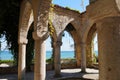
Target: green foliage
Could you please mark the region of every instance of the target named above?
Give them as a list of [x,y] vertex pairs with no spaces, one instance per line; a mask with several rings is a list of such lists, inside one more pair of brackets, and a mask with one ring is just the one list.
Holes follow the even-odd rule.
[[50,7],[50,12],[51,14],[49,16],[49,22],[47,23],[49,23],[48,27],[50,36],[52,37],[55,31],[55,30],[52,23],[53,16],[54,8],[54,4],[51,4]]
[[94,56],[96,63],[98,63],[98,57],[99,56],[95,55]]
[[48,27],[50,36],[52,37],[55,31],[54,27],[52,26],[52,22],[49,18],[49,23]]
[[[7,45],[11,51],[16,65],[18,65],[18,29],[19,23],[20,3],[22,0],[0,0],[0,36],[1,38],[4,34],[7,41]],[[26,65],[29,66],[32,62],[33,57],[34,53],[34,41],[32,37],[32,33],[33,29],[31,28],[28,33],[28,43],[26,49],[27,47],[26,57],[27,61],[26,59]]]
[[74,58],[65,58],[61,59],[62,62],[60,63],[75,63],[76,61],[76,59]]
[[[75,63],[76,61],[76,59],[74,58],[64,58],[60,60],[63,62],[61,63]],[[46,59],[46,62],[49,64],[53,63],[53,58],[48,58],[50,59]]]
[[12,60],[0,60],[0,64],[3,63],[14,63],[14,61]]
[[98,63],[98,57],[94,52],[93,55],[94,56],[93,59],[93,63]]
[[50,59],[46,59],[46,61],[48,64],[52,63],[52,58],[48,58]]
[[18,42],[17,44],[18,38],[18,28],[19,20],[20,2],[19,0],[1,0],[0,3],[0,35],[5,35],[6,41],[7,39],[7,44],[9,48],[9,51],[10,49],[14,57],[14,59],[16,62],[17,65],[18,58],[17,54],[18,56]]

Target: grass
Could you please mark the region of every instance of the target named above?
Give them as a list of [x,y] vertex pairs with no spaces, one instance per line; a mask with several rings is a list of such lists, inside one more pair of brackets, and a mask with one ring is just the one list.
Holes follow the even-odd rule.
[[11,60],[0,60],[0,64],[3,63],[13,63],[15,61]]

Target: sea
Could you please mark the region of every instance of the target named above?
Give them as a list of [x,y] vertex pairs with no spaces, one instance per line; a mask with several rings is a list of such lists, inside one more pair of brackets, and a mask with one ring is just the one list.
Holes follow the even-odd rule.
[[[13,60],[13,54],[12,56],[11,51],[0,51],[0,60]],[[74,58],[75,57],[74,52],[75,51],[61,51],[61,58]],[[46,59],[47,59],[51,58],[52,54],[52,51],[46,51]],[[98,55],[97,51],[95,51],[96,55]]]

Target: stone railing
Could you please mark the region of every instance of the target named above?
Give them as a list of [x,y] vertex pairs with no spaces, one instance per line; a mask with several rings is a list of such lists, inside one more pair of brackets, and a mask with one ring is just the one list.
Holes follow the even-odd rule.
[[18,68],[16,67],[0,67],[0,74],[6,74],[17,73]]

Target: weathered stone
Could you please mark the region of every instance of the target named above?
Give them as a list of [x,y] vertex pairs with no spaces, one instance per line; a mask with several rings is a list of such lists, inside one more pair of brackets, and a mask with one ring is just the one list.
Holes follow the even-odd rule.
[[54,65],[55,73],[55,77],[56,77],[60,76],[61,72],[61,59],[59,58],[61,58],[60,54],[62,42],[60,41],[55,41],[57,42],[53,42],[53,48],[54,52],[53,50],[54,54]]
[[99,48],[98,46],[99,50],[99,62],[100,66],[99,64],[100,68],[99,66],[100,70],[100,80],[118,80],[120,79],[119,75],[120,77],[120,73],[119,66],[120,68],[119,62],[120,64],[120,57],[119,59],[120,53],[120,44],[119,46],[120,42],[120,17],[112,17],[110,18],[106,18],[101,21],[100,22],[97,27],[98,29],[98,40]]
[[[22,69],[25,68],[25,48],[27,41],[27,33],[29,29],[31,24],[30,19],[33,19],[31,20],[32,22],[34,17],[34,31],[33,36],[35,40],[35,50],[36,54],[35,71],[35,80],[45,80],[45,49],[44,42],[48,36],[48,17],[52,17],[51,20],[52,25],[55,29],[54,33],[52,37],[55,44],[53,45],[55,58],[55,72],[56,74],[60,74],[60,70],[61,66],[60,61],[60,49],[61,43],[55,42],[58,41],[62,41],[61,39],[63,32],[69,24],[73,24],[73,31],[68,31],[72,36],[74,40],[75,44],[75,48],[77,63],[78,66],[81,65],[82,71],[85,72],[86,64],[86,56],[88,57],[87,61],[92,61],[92,47],[91,43],[92,37],[97,30],[98,32],[99,49],[100,59],[100,80],[119,80],[120,78],[120,72],[118,67],[120,67],[119,63],[120,61],[118,52],[119,54],[120,50],[119,52],[120,31],[119,22],[118,16],[120,16],[120,1],[118,0],[90,0],[90,4],[87,8],[86,12],[82,13],[65,8],[55,5],[51,8],[54,10],[50,13],[50,6],[51,0],[23,0],[23,2],[21,6],[20,20],[19,25],[19,33],[18,42],[20,47],[19,50],[19,54],[22,53],[19,57],[19,65],[18,74],[19,80],[23,77],[24,77],[25,72],[22,72]],[[101,26],[98,27],[94,29],[94,24],[99,24],[99,22],[102,22]],[[88,52],[90,53],[88,56]],[[23,59],[23,60],[20,59],[24,58]],[[114,18],[109,18],[112,17]],[[38,72],[37,70],[38,67]]]

